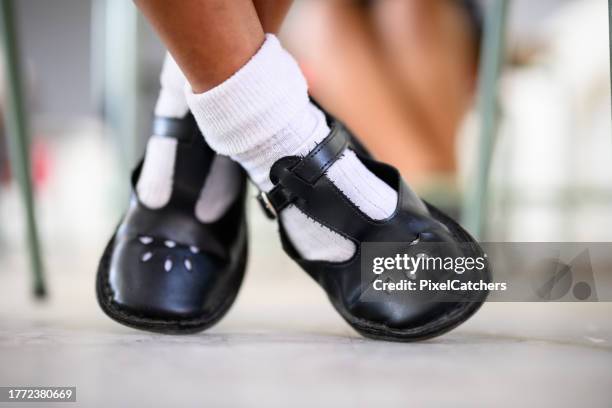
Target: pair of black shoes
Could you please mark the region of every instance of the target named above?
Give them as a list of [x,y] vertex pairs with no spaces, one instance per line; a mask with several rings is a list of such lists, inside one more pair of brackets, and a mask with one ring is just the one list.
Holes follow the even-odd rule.
[[[284,250],[325,290],[336,309],[349,324],[365,337],[399,341],[421,340],[439,335],[467,320],[480,306],[486,297],[486,291],[471,293],[466,297],[425,297],[406,291],[399,296],[387,296],[385,290],[372,297],[372,280],[378,276],[364,273],[362,243],[397,243],[412,247],[424,243],[439,243],[438,255],[475,258],[483,255],[479,246],[457,223],[417,197],[407,186],[393,167],[374,161],[342,124],[329,117],[330,135],[305,157],[285,157],[276,162],[269,176],[276,187],[267,194],[260,194],[258,198],[267,215],[272,218],[291,203],[317,221],[343,236],[354,241],[358,249],[351,260],[340,263],[309,261],[301,258],[289,240],[280,221],[280,234]],[[147,209],[133,192],[129,209],[107,247],[99,265],[96,288],[99,304],[107,315],[126,326],[164,333],[190,333],[203,330],[215,324],[229,309],[237,296],[245,271],[247,255],[247,238],[245,213],[246,175],[242,175],[240,193],[222,218],[212,224],[204,224],[195,217],[194,209],[215,153],[207,146],[190,114],[184,119],[157,118],[154,134],[178,139],[178,144],[172,196],[167,205],[157,210]],[[348,200],[326,176],[326,171],[350,146],[368,168],[397,191],[399,199],[396,212],[389,218],[380,222],[370,219]],[[427,279],[442,282],[449,278],[448,271],[430,271]],[[489,282],[488,268],[482,268],[473,279]],[[137,166],[132,178],[133,187],[138,179],[141,166]]]

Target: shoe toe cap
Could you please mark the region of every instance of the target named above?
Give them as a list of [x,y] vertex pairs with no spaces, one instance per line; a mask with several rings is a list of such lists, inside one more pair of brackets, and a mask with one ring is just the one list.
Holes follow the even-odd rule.
[[132,313],[145,318],[175,320],[206,317],[214,314],[227,297],[233,297],[231,292],[238,285],[232,285],[232,279],[236,274],[231,273],[231,262],[206,253],[192,246],[181,245],[173,241],[156,239],[141,236],[118,242],[113,251],[109,275],[109,282],[114,302]]

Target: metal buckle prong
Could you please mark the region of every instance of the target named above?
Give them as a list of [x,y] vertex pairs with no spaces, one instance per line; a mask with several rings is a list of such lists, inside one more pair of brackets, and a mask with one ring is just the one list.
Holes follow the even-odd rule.
[[269,199],[266,193],[262,191],[257,195],[257,199],[261,206],[264,212],[268,218],[273,220],[277,218],[277,214],[276,210]]

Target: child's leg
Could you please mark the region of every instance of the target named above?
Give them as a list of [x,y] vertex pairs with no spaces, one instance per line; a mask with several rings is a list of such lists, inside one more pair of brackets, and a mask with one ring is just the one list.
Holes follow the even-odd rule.
[[379,158],[396,166],[405,178],[413,184],[439,168],[438,157],[431,129],[427,125],[425,118],[416,105],[401,93],[397,83],[390,76],[367,8],[355,1],[330,0],[308,2],[302,6],[305,16],[304,33],[299,29],[299,42],[294,44],[300,60],[307,72],[313,95],[357,133],[370,150]]
[[[153,135],[148,142],[142,171],[137,184],[137,192],[142,203],[151,208],[159,208],[167,204],[172,192],[172,187],[174,164],[176,157],[176,140],[161,136]],[[239,173],[236,165],[231,163],[226,158],[218,157],[214,161],[210,169],[210,173],[195,209],[197,218],[204,222],[213,222],[224,214],[229,205],[233,202],[239,187]],[[160,117],[181,118],[185,117],[189,110],[184,92],[186,80],[183,74],[169,53],[165,57],[163,69],[160,78],[160,91],[155,109],[155,115]],[[277,32],[291,4],[291,0],[257,0],[255,4],[257,14],[266,32]]]
[[432,131],[431,136],[436,143],[436,150],[443,165],[439,170],[453,173],[455,169],[455,144],[458,128],[471,103],[475,87],[477,52],[477,36],[474,24],[461,0],[432,1],[428,0],[407,0],[403,1],[379,1],[373,5],[377,32],[382,40],[384,60],[388,63],[389,72],[399,88],[418,105]]
[[[221,154],[230,155],[248,171],[253,181],[265,192],[273,187],[268,175],[272,164],[282,157],[306,154],[329,134],[329,129],[321,111],[309,102],[306,82],[295,61],[281,46],[274,36],[265,36],[252,1],[190,0],[169,3],[163,0],[137,0],[136,2],[155,27],[187,77],[191,87],[188,97],[189,104],[209,145]],[[396,207],[397,193],[368,170],[355,156],[350,152],[328,169],[328,175],[340,190],[367,215],[374,219],[384,219],[391,215]],[[295,207],[290,206],[281,213],[285,228],[293,243],[304,258],[337,261],[349,259],[354,253],[354,244],[309,218]]]

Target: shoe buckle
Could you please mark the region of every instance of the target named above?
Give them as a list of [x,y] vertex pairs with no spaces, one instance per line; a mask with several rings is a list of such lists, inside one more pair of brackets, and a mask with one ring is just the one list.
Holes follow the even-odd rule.
[[268,196],[265,192],[261,191],[257,196],[257,199],[265,214],[269,219],[273,220],[277,218],[277,213]]

